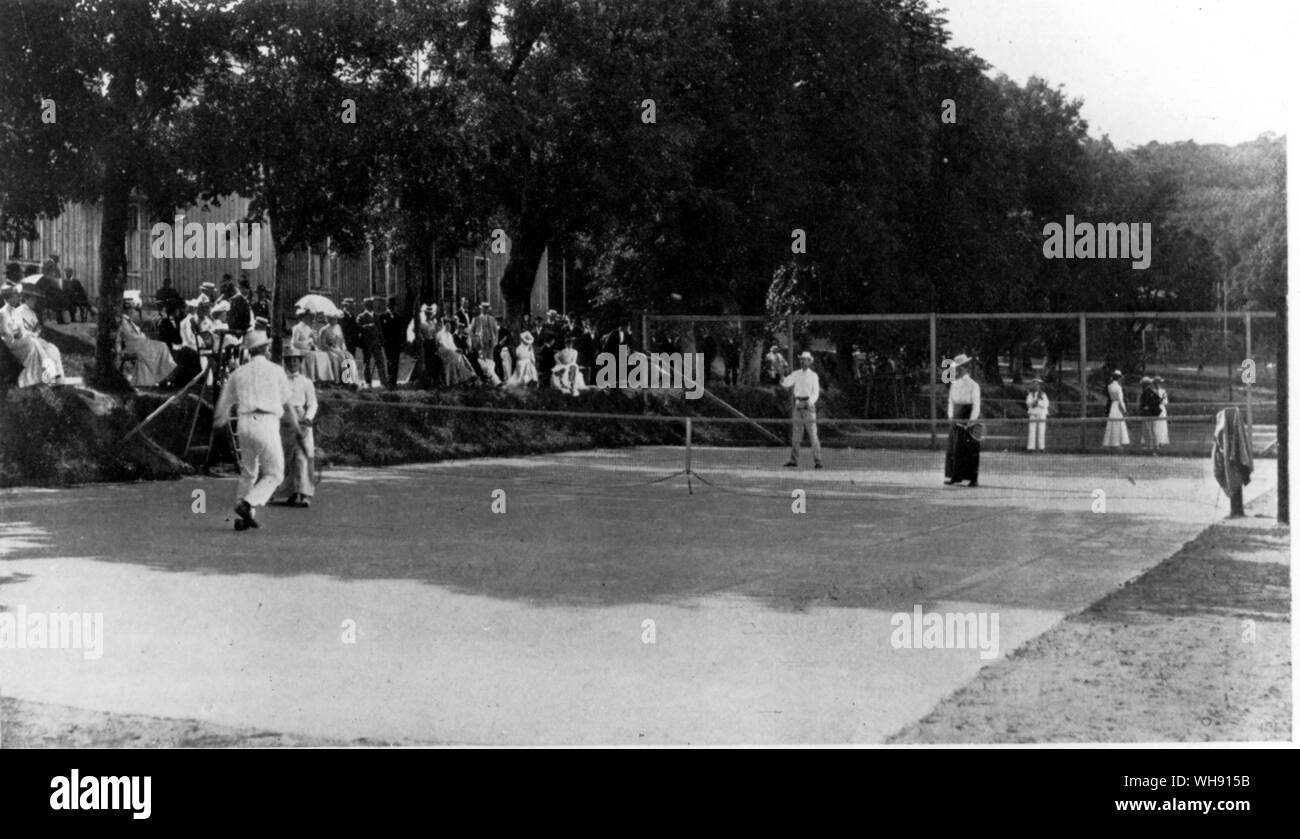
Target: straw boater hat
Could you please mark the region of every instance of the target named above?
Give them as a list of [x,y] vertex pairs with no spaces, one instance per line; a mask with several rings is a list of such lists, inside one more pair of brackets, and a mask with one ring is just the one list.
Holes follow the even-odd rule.
[[813,355],[808,351],[802,351],[798,357],[800,361],[806,359],[813,362],[814,358]]
[[527,345],[532,345],[534,342],[534,337],[530,331],[525,330],[521,333],[520,338],[521,342]]
[[1114,370],[1111,375],[1112,378],[1122,378],[1123,376],[1122,372],[1118,370]]
[[299,349],[291,345],[291,346],[284,348],[282,354],[282,358],[285,360],[296,358],[300,359],[304,357],[304,353]]
[[436,313],[437,309],[436,305],[431,303],[426,303],[421,306],[421,312],[427,315],[431,315]]
[[974,360],[962,352],[952,359],[954,367],[958,367],[970,364]]
[[215,283],[211,282],[203,282],[200,286],[200,292],[214,291],[215,293],[216,287]]
[[1165,381],[1163,377],[1159,375],[1153,376],[1153,381],[1156,383],[1162,383]]
[[1140,384],[1148,384],[1153,383],[1152,377],[1148,376],[1142,376],[1140,380]]
[[487,310],[491,310],[491,303],[486,301],[479,304],[480,309]]
[[355,299],[351,297],[346,297],[341,300],[343,305],[350,305],[355,303]]
[[269,338],[265,332],[257,330],[252,330],[247,333],[243,340],[243,348],[246,350],[253,350],[269,343]]

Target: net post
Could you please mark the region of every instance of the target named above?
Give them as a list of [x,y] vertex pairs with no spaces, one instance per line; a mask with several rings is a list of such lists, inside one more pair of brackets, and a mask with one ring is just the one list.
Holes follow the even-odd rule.
[[692,419],[686,416],[685,421],[685,471],[688,476],[692,471]]
[[937,313],[931,312],[929,316],[930,390],[930,447],[933,451],[938,448],[937,439],[937,366],[938,362],[937,353]]
[[1087,384],[1086,375],[1087,361],[1086,312],[1079,312],[1079,380],[1080,402],[1080,452],[1087,451]]
[[[1249,435],[1253,438],[1253,410],[1252,387],[1254,375],[1252,374],[1245,382],[1246,410],[1246,424]],[[1245,328],[1245,350],[1246,358],[1253,361],[1252,340],[1252,325],[1251,314],[1248,309],[1244,314]]]

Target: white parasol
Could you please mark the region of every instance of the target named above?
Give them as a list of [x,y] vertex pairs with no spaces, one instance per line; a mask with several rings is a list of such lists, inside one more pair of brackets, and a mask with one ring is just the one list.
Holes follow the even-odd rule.
[[336,306],[332,300],[320,294],[307,294],[301,298],[294,304],[295,308],[305,310],[314,314],[319,313],[327,313],[335,310]]

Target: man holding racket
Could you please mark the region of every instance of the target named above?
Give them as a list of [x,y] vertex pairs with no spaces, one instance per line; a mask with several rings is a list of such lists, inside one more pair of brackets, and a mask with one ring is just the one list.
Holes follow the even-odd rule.
[[[288,347],[283,352],[283,362],[289,385],[290,393],[285,416],[281,419],[281,431],[286,467],[284,480],[274,495],[284,499],[287,506],[301,508],[309,507],[315,488],[312,464],[315,456],[314,423],[319,408],[313,382],[302,374],[303,354],[299,349]],[[291,416],[298,416],[301,433],[297,434],[290,420]]]
[[963,353],[952,359],[957,378],[950,386],[948,406],[948,418],[954,421],[950,429],[945,466],[945,483],[950,485],[965,481],[972,487],[978,486],[979,458],[983,433],[982,424],[977,422],[980,416],[980,387],[970,376],[972,359]]
[[[265,332],[254,330],[245,335],[243,344],[251,359],[232,372],[224,384],[214,411],[214,425],[221,428],[229,423],[232,410],[237,411],[241,474],[237,490],[235,530],[240,531],[259,527],[253,510],[267,503],[284,477],[284,454],[279,432],[280,420],[291,400],[292,392],[284,370],[266,357],[270,342]],[[295,433],[301,435],[296,409],[288,408],[288,419]]]

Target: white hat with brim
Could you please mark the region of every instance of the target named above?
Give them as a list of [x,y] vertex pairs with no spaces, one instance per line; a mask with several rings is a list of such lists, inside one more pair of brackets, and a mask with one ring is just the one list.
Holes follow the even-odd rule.
[[299,349],[293,346],[290,346],[283,349],[282,357],[284,360],[295,359],[301,359],[304,357],[304,353]]
[[520,341],[525,344],[530,345],[534,343],[534,336],[528,331],[523,331],[520,336]]
[[799,360],[805,360],[813,361],[814,359],[813,355],[808,351],[804,351],[798,356]]
[[268,344],[270,340],[266,332],[254,330],[247,333],[244,337],[243,342],[243,346],[245,350],[252,350]]
[[962,353],[953,358],[952,361],[954,366],[961,366],[972,363],[973,359],[965,354]]

